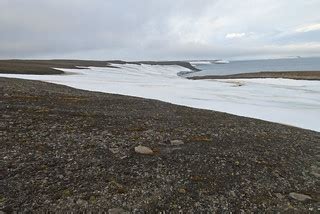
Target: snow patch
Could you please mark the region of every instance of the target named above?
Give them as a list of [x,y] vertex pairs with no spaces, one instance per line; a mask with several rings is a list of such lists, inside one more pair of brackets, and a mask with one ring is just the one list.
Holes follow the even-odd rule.
[[320,81],[289,80],[287,79],[254,79],[228,80],[189,80],[178,76],[177,72],[189,72],[190,70],[179,66],[171,65],[144,65],[126,64],[122,65],[116,64],[117,68],[104,68],[90,67],[86,69],[59,69],[74,75],[26,75],[0,74],[0,76],[25,79],[38,80],[65,85],[80,89],[134,96],[159,100],[175,104],[203,109],[213,110],[254,118],[280,123],[317,131],[320,131]]

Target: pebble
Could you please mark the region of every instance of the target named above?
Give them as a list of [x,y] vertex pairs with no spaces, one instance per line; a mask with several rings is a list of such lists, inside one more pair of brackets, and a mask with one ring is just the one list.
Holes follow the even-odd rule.
[[154,153],[149,147],[138,145],[140,146],[138,146],[134,148],[136,153],[148,155],[150,155]]
[[275,193],[275,196],[279,199],[284,199],[285,197],[280,193]]
[[186,194],[186,190],[182,188],[177,191],[182,194]]
[[110,214],[124,214],[129,213],[124,210],[125,209],[119,208],[111,208],[113,209],[109,209],[108,212]]
[[232,197],[236,197],[236,195],[235,191],[230,191],[230,194]]
[[311,200],[312,198],[310,196],[298,193],[293,192],[289,194],[289,198],[290,197],[296,200],[301,201]]
[[311,167],[311,174],[316,177],[319,178],[320,178],[320,168],[314,165],[314,166]]
[[170,141],[171,145],[177,146],[182,145],[185,143],[181,140],[172,140]]
[[80,205],[78,206],[87,207],[88,206],[88,202],[84,200],[80,199],[79,198],[76,202],[76,204]]
[[115,154],[119,153],[119,149],[117,148],[110,148],[109,151],[114,154]]

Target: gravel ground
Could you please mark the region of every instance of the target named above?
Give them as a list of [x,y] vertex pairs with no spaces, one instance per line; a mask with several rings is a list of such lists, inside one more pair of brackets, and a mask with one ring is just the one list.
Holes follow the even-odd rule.
[[162,211],[190,213],[209,212],[276,212],[317,213],[320,209],[320,133],[263,121],[212,111],[201,110],[179,106],[157,101],[124,96],[84,91],[58,85],[34,81],[0,78],[0,181],[0,208],[3,212],[22,211],[61,211],[105,211],[112,213],[148,212],[153,213]]

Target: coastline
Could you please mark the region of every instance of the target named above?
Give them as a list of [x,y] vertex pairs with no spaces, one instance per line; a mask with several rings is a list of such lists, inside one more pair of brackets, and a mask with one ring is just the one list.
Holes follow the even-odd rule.
[[260,79],[273,78],[282,78],[286,79],[303,80],[319,81],[320,79],[320,71],[278,71],[276,72],[263,72],[247,73],[243,73],[228,75],[214,75],[198,76],[186,77],[189,79],[194,80],[215,79],[257,79],[262,78]]
[[[16,60],[0,60],[0,74],[19,74],[42,75],[49,75],[66,74],[61,69],[83,69],[87,67],[116,68],[115,64],[116,65],[130,64],[139,65],[143,64],[150,65],[175,65],[183,67],[189,69],[195,76],[197,71],[201,71],[197,67],[186,61],[136,61],[130,62],[119,60],[98,61],[92,60],[21,60]],[[320,81],[320,71],[282,71],[272,72],[264,71],[266,72],[242,73],[230,75],[216,75],[196,76],[187,77],[185,78],[193,80],[214,79],[242,79],[277,78],[281,78],[299,80],[313,80]],[[189,71],[180,73],[183,78],[185,74],[189,74]]]
[[[37,81],[0,78],[0,91],[2,115],[1,126],[1,153],[3,157],[1,172],[1,193],[0,210],[5,211],[83,210],[92,211],[116,209],[125,211],[156,212],[167,210],[172,212],[223,211],[236,211],[240,209],[257,212],[266,211],[296,211],[305,212],[316,211],[320,202],[320,195],[317,189],[319,168],[317,164],[320,133],[283,125],[217,112],[184,107],[153,100],[117,95],[79,90],[64,86]],[[153,156],[134,153],[134,148],[139,145],[149,146],[154,152]],[[305,195],[311,198],[301,202],[293,193]],[[178,145],[172,144],[174,140],[183,141]]]

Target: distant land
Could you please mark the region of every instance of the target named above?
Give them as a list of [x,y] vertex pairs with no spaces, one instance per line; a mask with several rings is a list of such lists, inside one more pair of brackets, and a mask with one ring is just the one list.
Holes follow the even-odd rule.
[[188,77],[188,79],[196,80],[207,79],[243,79],[262,78],[283,78],[287,79],[304,80],[315,80],[319,81],[320,79],[320,71],[301,71],[303,72],[295,71],[280,71],[278,72],[262,72],[248,73],[244,73],[228,75],[218,75],[200,76]]
[[83,67],[116,67],[110,64],[138,64],[161,65],[178,65],[189,69],[193,71],[197,71],[199,70],[187,62],[179,61],[143,61],[129,62],[118,60],[104,61],[82,60],[57,60],[0,60],[0,73],[15,74],[31,74],[40,75],[61,74],[65,73],[57,68],[72,69],[80,69]]
[[[182,67],[187,68],[194,72],[199,71],[200,70],[187,61],[138,61],[130,62],[119,60],[100,61],[90,60],[63,60],[59,59],[51,60],[22,60],[14,59],[12,60],[0,60],[0,73],[13,74],[23,74],[46,75],[52,75],[63,74],[65,73],[58,68],[65,69],[83,69],[86,67],[116,67],[115,64],[137,64],[160,65],[177,65]],[[280,71],[274,72],[262,71],[260,72],[250,73],[246,73],[227,75],[217,75],[197,76],[195,72],[194,76],[186,78],[193,80],[208,79],[234,79],[257,78],[283,78],[301,80],[320,80],[320,71]]]

